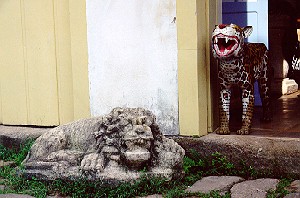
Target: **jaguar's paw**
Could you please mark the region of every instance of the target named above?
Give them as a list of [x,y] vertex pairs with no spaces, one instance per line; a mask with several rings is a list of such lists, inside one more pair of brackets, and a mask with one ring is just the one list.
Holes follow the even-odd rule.
[[226,135],[230,134],[230,132],[229,127],[220,127],[219,131],[218,129],[216,133],[222,135]]
[[246,135],[250,134],[250,132],[249,128],[243,127],[239,130],[238,129],[236,133],[239,135]]

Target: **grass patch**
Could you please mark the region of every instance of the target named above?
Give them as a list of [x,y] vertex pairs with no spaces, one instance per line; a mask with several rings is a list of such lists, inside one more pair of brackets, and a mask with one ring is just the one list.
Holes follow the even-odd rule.
[[285,196],[290,193],[287,189],[286,191],[286,187],[290,185],[292,181],[291,179],[287,179],[285,178],[281,180],[280,181],[277,185],[276,190],[272,190],[268,191],[267,198],[280,198]]
[[208,158],[204,159],[200,157],[198,153],[194,150],[191,150],[190,153],[191,153],[189,157],[184,157],[184,170],[187,175],[188,178],[185,179],[193,181],[205,176],[212,175],[218,176],[221,175],[240,175],[240,172],[236,169],[235,165],[228,160],[228,158],[220,153],[216,152],[212,154],[213,155]]
[[[185,155],[184,162],[184,169],[187,174],[188,179],[192,180],[192,181],[196,180],[205,176],[213,176],[211,175],[218,176],[224,175],[233,176],[239,176],[245,179],[253,179],[269,177],[281,178],[282,176],[275,170],[267,169],[258,171],[253,167],[249,165],[244,161],[237,162],[233,163],[224,155],[218,152],[213,153],[211,156],[204,157],[199,155],[199,153],[195,150],[191,149],[188,153],[188,157]],[[293,178],[293,176],[287,176],[285,177]]]
[[[23,178],[18,175],[16,169],[8,166],[6,166],[0,169],[1,184],[9,187],[3,190],[0,190],[0,194],[14,193],[23,194],[27,194],[31,195],[35,197],[46,197],[47,189],[46,185],[42,182],[35,179],[27,180]],[[22,162],[26,157],[30,149],[34,142],[34,139],[29,139],[20,145],[19,151],[12,149],[8,149],[2,145],[0,145],[0,159],[4,161],[13,161],[19,169],[22,169]]]
[[20,148],[18,152],[16,149],[9,149],[5,147],[2,145],[0,145],[0,159],[6,161],[11,161],[15,162],[17,166],[20,166],[22,162],[26,157],[30,149],[34,142],[34,140],[33,139],[29,139],[20,145]]

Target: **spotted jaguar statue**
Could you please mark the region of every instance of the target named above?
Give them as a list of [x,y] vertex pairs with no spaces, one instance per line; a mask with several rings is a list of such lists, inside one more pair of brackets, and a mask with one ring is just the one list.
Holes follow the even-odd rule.
[[237,130],[237,134],[249,134],[251,126],[254,106],[254,82],[257,81],[259,86],[260,95],[262,100],[263,112],[262,120],[269,121],[271,120],[270,98],[270,88],[269,83],[270,83],[268,63],[267,48],[263,43],[246,43],[244,40],[251,34],[253,30],[252,26],[247,26],[242,28],[234,24],[221,24],[216,26],[212,34],[212,51],[214,58],[216,58],[218,63],[220,86],[220,127],[217,133],[220,134],[230,134],[229,125],[230,113],[229,113],[231,94],[231,88],[236,85],[241,89],[242,107],[243,105],[242,114],[242,124],[241,129]]

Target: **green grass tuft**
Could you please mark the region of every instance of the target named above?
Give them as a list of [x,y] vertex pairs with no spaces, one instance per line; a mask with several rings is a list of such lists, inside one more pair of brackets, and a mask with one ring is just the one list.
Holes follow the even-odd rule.
[[272,190],[268,191],[267,198],[276,198],[283,197],[290,193],[290,192],[285,188],[291,184],[292,181],[293,180],[284,178],[280,180],[280,181],[277,185],[276,189],[274,190]]
[[34,142],[34,140],[33,139],[29,139],[20,145],[20,148],[18,152],[16,149],[9,149],[5,147],[2,145],[0,145],[0,159],[6,161],[11,161],[15,162],[17,166],[20,166],[22,162],[26,157],[30,149]]

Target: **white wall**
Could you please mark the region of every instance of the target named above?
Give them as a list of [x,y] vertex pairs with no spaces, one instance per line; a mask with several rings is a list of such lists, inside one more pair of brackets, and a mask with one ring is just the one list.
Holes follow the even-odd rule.
[[125,107],[143,107],[149,109],[157,116],[157,120],[164,134],[178,134],[178,105],[177,72],[177,44],[176,23],[172,22],[176,14],[176,0],[87,0],[87,7],[88,49],[89,63],[90,103],[92,116],[102,115],[109,112],[113,108],[118,106]]

